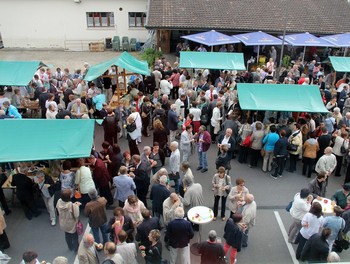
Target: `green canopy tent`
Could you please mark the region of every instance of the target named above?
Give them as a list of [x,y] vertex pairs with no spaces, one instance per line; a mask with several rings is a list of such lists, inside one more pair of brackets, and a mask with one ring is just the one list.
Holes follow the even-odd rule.
[[333,68],[334,68],[335,71],[340,72],[350,72],[350,57],[342,57],[330,56],[327,58],[329,58]]
[[44,119],[22,119],[20,120],[6,119],[1,121],[2,128],[0,131],[0,138],[2,138],[0,157],[0,162],[12,162],[40,160],[67,159],[83,157],[89,157],[93,141],[94,128],[95,120],[91,119],[71,119],[73,120],[59,119],[50,120]]
[[300,112],[308,112],[327,113],[328,111],[325,107],[322,100],[318,86],[314,85],[307,85],[309,86],[299,85],[273,84],[258,84],[238,83],[237,85],[239,101],[241,108],[245,110],[264,110],[277,111]]
[[128,53],[127,52],[123,52],[123,53],[105,62],[91,66],[86,75],[84,79],[88,81],[92,81],[100,76],[112,66],[115,65],[124,69],[131,72],[140,74],[145,75],[150,75],[150,72],[148,67],[148,63],[145,61],[141,61],[137,59]]
[[244,60],[243,53],[237,53],[215,52],[194,52],[187,51],[183,52],[180,52],[180,68],[197,68],[214,69],[237,70],[246,70]]
[[26,86],[32,79],[34,75],[38,68],[46,65],[39,61],[0,61],[0,85],[17,86]]

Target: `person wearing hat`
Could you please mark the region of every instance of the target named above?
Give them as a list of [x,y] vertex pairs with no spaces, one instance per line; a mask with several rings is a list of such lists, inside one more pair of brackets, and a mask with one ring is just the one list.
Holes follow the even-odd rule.
[[343,209],[347,206],[347,197],[349,196],[350,192],[350,183],[347,183],[342,186],[342,189],[338,190],[332,195],[331,200],[337,202],[335,203]]

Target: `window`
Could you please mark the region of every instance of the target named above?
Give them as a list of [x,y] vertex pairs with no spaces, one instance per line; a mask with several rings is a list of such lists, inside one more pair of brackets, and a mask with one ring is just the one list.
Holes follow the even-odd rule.
[[144,27],[146,22],[146,13],[138,12],[129,12],[129,27]]
[[87,21],[87,26],[90,27],[114,27],[114,13],[112,12],[88,12],[86,13]]

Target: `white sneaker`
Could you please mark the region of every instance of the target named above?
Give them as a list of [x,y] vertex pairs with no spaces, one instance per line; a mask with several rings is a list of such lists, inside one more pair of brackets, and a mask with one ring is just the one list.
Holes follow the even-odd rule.
[[53,219],[51,221],[51,226],[55,226],[56,225],[56,221],[57,220]]

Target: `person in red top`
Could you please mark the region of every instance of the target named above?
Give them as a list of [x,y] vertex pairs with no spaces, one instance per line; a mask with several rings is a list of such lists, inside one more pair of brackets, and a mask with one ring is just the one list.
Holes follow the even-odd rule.
[[173,72],[170,78],[169,77],[169,81],[171,81],[173,85],[173,89],[171,91],[171,95],[173,99],[177,99],[178,97],[178,93],[180,82],[180,74],[179,74],[177,69],[173,69]]
[[101,196],[106,198],[107,202],[107,205],[112,205],[113,203],[113,197],[111,193],[110,187],[109,183],[113,180],[112,179],[106,167],[104,162],[100,159],[95,157],[96,156],[91,155],[88,159],[89,164],[90,162],[90,166],[93,171],[93,179],[97,188],[98,189]]
[[201,170],[202,173],[208,171],[208,166],[207,157],[206,155],[209,148],[211,144],[211,136],[209,132],[205,130],[207,129],[206,128],[203,124],[199,129],[199,133],[195,135],[195,139],[198,144],[199,168],[198,166],[197,171]]

